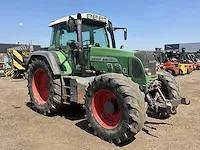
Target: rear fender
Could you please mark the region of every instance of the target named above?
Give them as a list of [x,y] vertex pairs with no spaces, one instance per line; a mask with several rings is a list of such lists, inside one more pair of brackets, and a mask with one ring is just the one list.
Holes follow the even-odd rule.
[[31,62],[33,60],[37,58],[39,58],[43,60],[44,59],[49,65],[51,69],[53,74],[56,75],[60,75],[61,73],[59,65],[59,60],[55,52],[45,51],[36,51],[32,53],[31,54],[28,59],[26,66],[26,72],[28,69],[29,65]]

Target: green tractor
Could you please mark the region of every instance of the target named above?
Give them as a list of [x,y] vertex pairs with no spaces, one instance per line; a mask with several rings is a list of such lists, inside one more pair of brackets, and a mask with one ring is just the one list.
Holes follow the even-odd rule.
[[120,29],[124,30],[124,38],[127,39],[127,29],[113,27],[111,22],[107,18],[95,14],[85,13],[65,17],[52,22],[50,25],[53,29],[52,33],[51,44],[47,51],[34,51],[29,58],[27,66],[27,72],[28,88],[31,101],[33,108],[39,113],[49,116],[56,114],[66,104],[78,104],[82,105],[86,112],[85,116],[88,122],[88,126],[94,129],[94,134],[109,142],[120,143],[128,140],[132,138],[143,128],[147,114],[153,115],[159,117],[165,115],[175,114],[179,104],[186,103],[184,98],[181,97],[178,85],[173,76],[164,70],[160,70],[157,75],[156,68],[156,63],[153,54],[142,52],[134,52],[117,49],[115,42],[114,31]]

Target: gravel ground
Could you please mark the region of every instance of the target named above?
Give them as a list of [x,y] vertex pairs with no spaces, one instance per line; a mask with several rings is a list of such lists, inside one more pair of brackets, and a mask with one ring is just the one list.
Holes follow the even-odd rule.
[[199,90],[200,86],[200,71],[195,71],[188,75],[180,76],[176,77],[181,89],[182,95],[192,102],[190,106],[183,105],[179,106],[177,115],[175,115],[166,120],[160,120],[151,118],[147,118],[147,122],[144,128],[146,130],[140,132],[136,135],[136,139],[123,145],[118,146],[106,142],[93,135],[91,129],[87,127],[87,122],[83,119],[84,111],[80,108],[73,109],[72,107],[67,107],[65,111],[54,117],[46,117],[35,112],[29,108],[29,97],[27,93],[26,82],[25,80],[19,79],[14,80],[9,78],[0,78],[0,150],[65,150],[69,149],[84,150],[101,150],[99,149],[108,150],[106,149],[113,150],[119,149],[128,150],[140,150],[144,149],[149,150],[192,150],[200,150],[200,125],[199,127],[200,119],[200,94]]

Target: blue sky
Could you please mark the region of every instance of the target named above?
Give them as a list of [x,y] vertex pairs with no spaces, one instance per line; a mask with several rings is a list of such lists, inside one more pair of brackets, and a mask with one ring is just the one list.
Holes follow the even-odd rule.
[[49,44],[51,30],[48,26],[49,23],[61,17],[82,12],[88,12],[100,14],[105,16],[111,20],[115,26],[122,26],[128,28],[128,41],[123,41],[123,32],[117,31],[116,34],[117,46],[124,45],[126,49],[132,49],[130,50],[139,49],[151,50],[157,47],[163,47],[164,44],[169,43],[200,42],[200,10],[199,12],[200,0],[194,0],[191,1],[187,0],[103,0],[96,2],[92,0],[75,1],[63,0],[6,0],[1,2],[0,9],[0,43],[14,43],[18,42],[22,43],[26,43],[30,40],[33,40],[33,44],[39,44],[43,46],[48,46]]

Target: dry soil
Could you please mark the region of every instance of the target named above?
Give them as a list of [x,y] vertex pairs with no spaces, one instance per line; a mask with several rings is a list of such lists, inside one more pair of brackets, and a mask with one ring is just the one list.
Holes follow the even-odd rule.
[[66,107],[65,111],[54,117],[46,117],[35,112],[29,108],[29,97],[27,93],[26,81],[21,79],[0,78],[0,150],[75,150],[115,150],[117,149],[130,150],[200,150],[200,92],[199,93],[200,86],[200,71],[194,71],[189,75],[179,76],[175,78],[179,83],[182,95],[192,102],[189,106],[181,105],[178,108],[178,112],[176,115],[172,116],[166,120],[161,120],[150,118],[148,118],[144,128],[145,130],[140,132],[136,135],[136,139],[123,145],[117,145],[108,143],[100,139],[92,134],[92,130],[88,128],[87,123],[84,119],[84,111],[80,108]]

